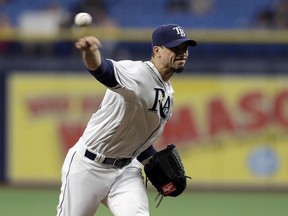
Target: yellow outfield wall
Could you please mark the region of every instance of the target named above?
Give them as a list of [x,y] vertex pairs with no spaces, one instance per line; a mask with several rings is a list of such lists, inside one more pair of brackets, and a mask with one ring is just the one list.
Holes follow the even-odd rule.
[[[276,185],[288,184],[288,77],[275,77],[249,76],[245,77],[229,76],[175,76],[172,80],[175,92],[175,103],[173,115],[168,124],[163,135],[156,145],[156,149],[161,149],[170,143],[176,144],[182,157],[187,174],[194,179],[188,183],[218,183]],[[89,75],[52,73],[46,74],[15,72],[9,78],[7,94],[8,128],[8,141],[7,146],[8,152],[8,177],[11,182],[60,182],[61,166],[68,148],[73,145],[79,137],[91,115],[100,104],[106,88]]]

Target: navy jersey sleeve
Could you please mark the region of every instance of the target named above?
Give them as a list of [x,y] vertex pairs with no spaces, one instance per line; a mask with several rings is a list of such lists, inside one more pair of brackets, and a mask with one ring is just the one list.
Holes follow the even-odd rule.
[[89,70],[88,70],[97,80],[103,84],[108,87],[114,87],[118,85],[118,83],[115,77],[114,68],[113,64],[110,60],[104,59],[102,56],[102,62],[99,68],[98,69],[93,71]]
[[154,156],[157,152],[153,146],[152,145],[149,147],[144,151],[137,156],[137,160],[140,162],[141,162],[149,157]]

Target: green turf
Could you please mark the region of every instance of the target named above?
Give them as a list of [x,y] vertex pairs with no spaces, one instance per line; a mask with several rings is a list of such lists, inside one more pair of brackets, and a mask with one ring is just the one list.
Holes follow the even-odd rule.
[[[161,204],[158,208],[155,208],[156,204],[154,200],[156,193],[149,193],[151,216],[224,216],[269,216],[273,215],[278,216],[288,216],[288,193],[282,193],[223,193],[193,192],[195,193],[186,192],[179,197],[175,198],[168,197],[164,198]],[[0,187],[0,216],[51,216],[56,215],[56,207],[58,200],[59,191],[55,189],[27,189]],[[112,215],[105,207],[101,206],[96,216],[110,216]]]

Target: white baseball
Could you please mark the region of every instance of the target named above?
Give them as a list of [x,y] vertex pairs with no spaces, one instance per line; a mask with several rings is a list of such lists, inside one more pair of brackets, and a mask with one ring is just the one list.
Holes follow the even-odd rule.
[[92,22],[92,18],[90,14],[83,12],[76,14],[75,18],[74,19],[75,24],[78,26],[87,26],[91,24]]

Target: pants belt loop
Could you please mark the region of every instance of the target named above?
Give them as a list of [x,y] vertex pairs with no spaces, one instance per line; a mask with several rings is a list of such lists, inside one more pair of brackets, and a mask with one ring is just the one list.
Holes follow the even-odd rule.
[[99,162],[97,163],[101,163],[105,160],[105,156],[102,154],[98,153],[97,152],[96,157],[94,161]]
[[[79,143],[81,142],[77,143],[78,147],[78,151],[80,151],[80,154],[84,156],[85,154],[85,152],[87,149],[86,145],[83,143]],[[98,163],[102,163],[105,159],[105,155],[98,153],[92,153],[96,155],[95,159],[93,160]]]

